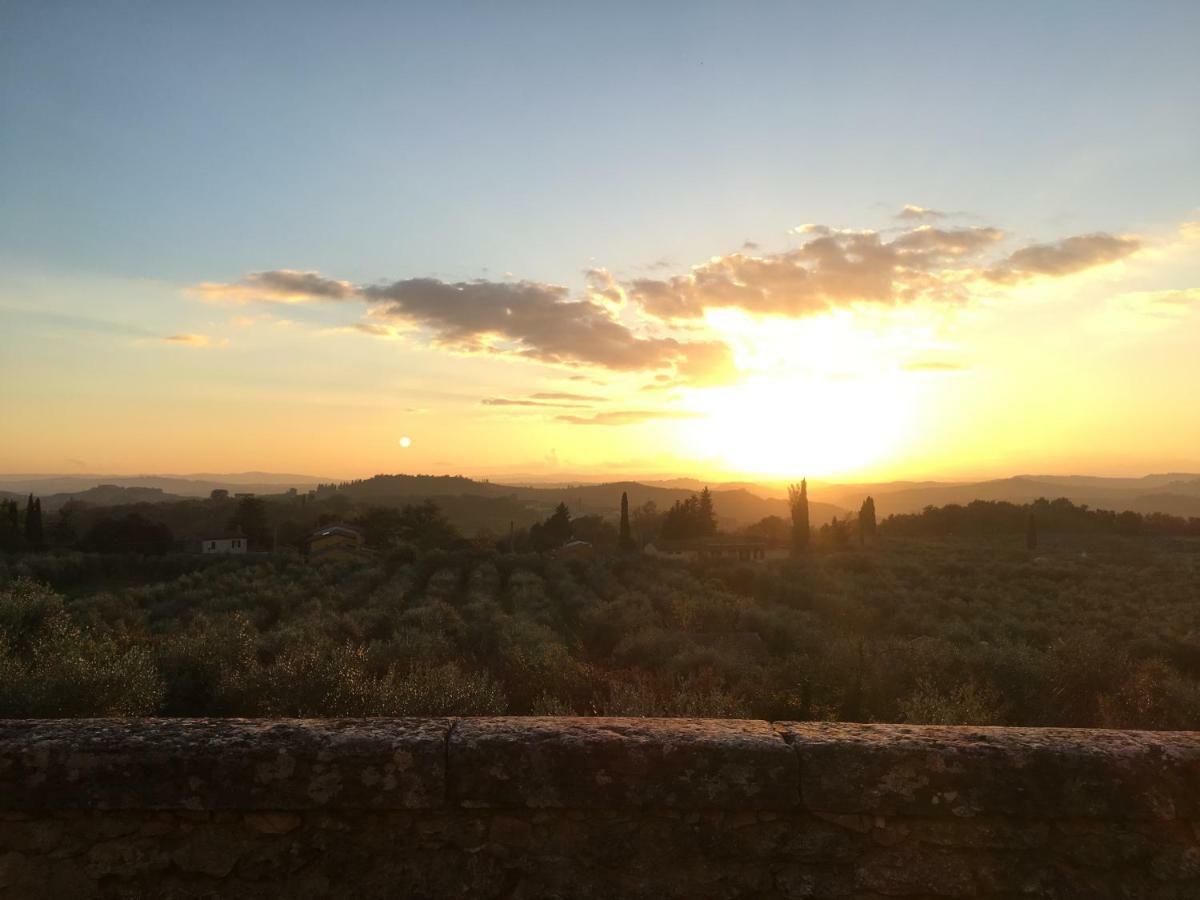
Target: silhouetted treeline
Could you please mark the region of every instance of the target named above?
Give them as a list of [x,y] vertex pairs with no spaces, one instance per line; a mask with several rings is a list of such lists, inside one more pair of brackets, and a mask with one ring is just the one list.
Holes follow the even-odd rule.
[[[975,501],[969,504],[928,507],[920,513],[890,515],[877,526],[880,534],[896,536],[982,536],[1012,534],[1064,533],[1085,534],[1200,536],[1200,518],[1186,518],[1159,513],[1142,514],[1131,511],[1117,512],[1090,508],[1062,498],[1054,500],[1040,499],[1029,504],[1020,505],[1002,501]],[[1037,546],[1034,536],[1031,546]]]
[[711,493],[707,487],[700,492],[682,501],[676,501],[663,515],[660,527],[660,536],[665,539],[679,539],[705,537],[715,535],[717,531],[717,521]]

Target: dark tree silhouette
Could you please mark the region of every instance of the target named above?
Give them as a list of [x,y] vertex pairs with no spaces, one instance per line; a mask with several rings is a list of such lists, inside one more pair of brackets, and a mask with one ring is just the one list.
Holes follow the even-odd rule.
[[97,521],[89,530],[83,541],[83,548],[102,553],[133,553],[149,555],[162,555],[171,550],[174,544],[173,534],[165,524],[153,521],[137,513],[130,513],[122,518],[108,518]]
[[619,534],[619,548],[623,551],[631,551],[635,546],[631,532],[629,512],[629,504],[627,492],[623,492],[621,496],[620,511]]
[[267,521],[267,512],[265,500],[253,497],[244,497],[239,501],[235,511],[229,522],[229,527],[239,531],[247,537],[249,548],[257,550],[266,550],[271,542],[271,536]]
[[712,536],[716,534],[716,519],[710,491],[706,488],[700,495],[693,495],[682,501],[676,501],[673,505],[663,516],[661,528],[661,536],[666,539],[686,539]]
[[16,500],[4,500],[0,506],[0,550],[11,551],[19,550],[24,545],[24,539],[21,528],[19,506]]
[[1032,509],[1028,516],[1026,531],[1026,543],[1029,550],[1036,550],[1038,545],[1038,540],[1037,519]]
[[75,507],[73,501],[67,503],[60,509],[57,517],[50,528],[50,537],[53,545],[61,547],[69,547],[76,543],[78,537],[74,523]]
[[705,535],[712,535],[716,533],[717,529],[716,515],[710,490],[706,485],[702,490],[699,496],[697,513],[700,527]]
[[572,534],[571,519],[569,510],[565,503],[560,502],[551,516],[541,523],[536,523],[529,529],[529,538],[534,550],[543,552],[560,547],[571,539]]
[[802,479],[799,485],[793,484],[789,485],[788,490],[789,503],[792,522],[792,545],[793,553],[799,554],[807,550],[810,542],[810,526],[806,479]]
[[877,527],[875,504],[872,497],[868,496],[863,502],[860,509],[858,520],[860,545],[865,543],[868,538],[872,538],[876,535]]
[[31,493],[27,502],[25,524],[25,538],[29,546],[34,549],[41,549],[44,545],[44,531],[40,498],[35,498]]

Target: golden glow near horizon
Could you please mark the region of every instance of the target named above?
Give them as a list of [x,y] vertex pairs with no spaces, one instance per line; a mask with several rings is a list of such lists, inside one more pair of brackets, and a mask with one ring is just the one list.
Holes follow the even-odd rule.
[[[729,348],[731,370],[713,381],[655,381],[645,372],[532,360],[505,353],[498,337],[483,352],[437,342],[413,326],[379,332],[354,321],[352,307],[297,304],[295,290],[285,294],[286,305],[257,303],[239,287],[230,310],[195,300],[176,287],[172,306],[164,305],[161,286],[121,283],[110,288],[163,318],[162,337],[63,331],[36,350],[15,344],[8,358],[18,371],[39,373],[30,392],[9,392],[12,421],[23,421],[22,438],[0,447],[0,470],[122,473],[269,470],[348,478],[393,471],[478,475],[584,476],[599,479],[675,474],[718,479],[986,477],[1031,470],[1123,474],[1200,469],[1200,416],[1192,393],[1200,382],[1200,229],[1187,225],[1146,242],[1144,252],[1069,277],[1028,280],[1015,285],[977,280],[960,300],[846,305],[791,318],[716,307],[665,332],[684,342],[719,341]],[[635,320],[630,302],[614,293],[614,316]],[[84,378],[79,360],[93,360]]]

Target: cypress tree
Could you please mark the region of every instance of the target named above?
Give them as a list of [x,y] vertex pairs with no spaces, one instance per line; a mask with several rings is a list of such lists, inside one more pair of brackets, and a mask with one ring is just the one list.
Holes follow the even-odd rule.
[[634,543],[631,532],[629,513],[629,506],[627,492],[623,492],[621,497],[620,510],[619,537],[619,546],[622,551],[628,551],[634,549]]
[[875,536],[877,529],[875,506],[873,498],[869,495],[863,502],[860,509],[858,521],[860,545],[865,544],[866,540]]

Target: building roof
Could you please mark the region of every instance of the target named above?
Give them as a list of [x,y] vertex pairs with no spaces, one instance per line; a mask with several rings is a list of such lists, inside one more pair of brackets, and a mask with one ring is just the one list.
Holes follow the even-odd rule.
[[246,536],[239,532],[221,532],[219,533],[212,533],[204,535],[197,540],[206,541],[214,541],[235,540],[240,539],[245,540]]
[[362,533],[356,529],[343,525],[331,525],[314,531],[310,536],[310,540],[322,537],[338,535],[357,539],[362,539]]

